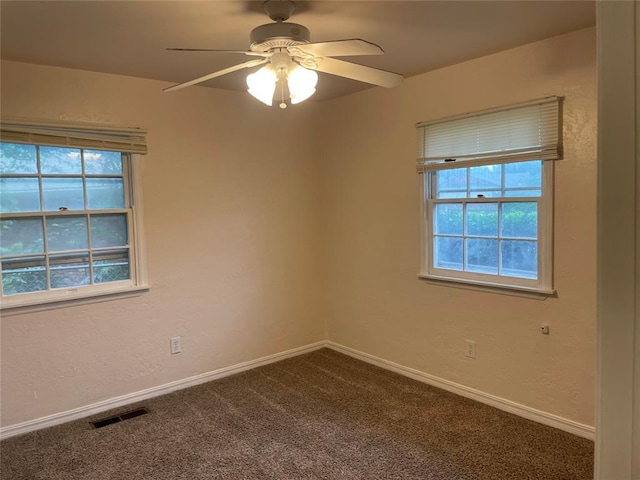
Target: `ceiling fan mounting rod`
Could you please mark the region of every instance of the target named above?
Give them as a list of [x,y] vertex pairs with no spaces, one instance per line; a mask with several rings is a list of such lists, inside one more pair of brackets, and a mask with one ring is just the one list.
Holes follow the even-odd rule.
[[282,22],[287,20],[292,14],[295,8],[294,2],[290,0],[266,0],[263,5],[265,11],[271,19],[278,22]]

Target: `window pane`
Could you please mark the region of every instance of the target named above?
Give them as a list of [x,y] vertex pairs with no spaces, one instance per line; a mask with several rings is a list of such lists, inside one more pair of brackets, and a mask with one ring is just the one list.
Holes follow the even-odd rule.
[[122,174],[122,154],[119,152],[84,150],[85,174]]
[[466,227],[467,235],[478,236],[486,236],[497,237],[498,231],[498,207],[497,203],[482,203],[480,204],[467,204],[466,211]]
[[436,204],[435,209],[435,217],[434,234],[445,234],[462,235],[463,227],[462,204],[455,203],[457,204]]
[[537,279],[537,265],[538,261],[537,254],[537,242],[531,241],[505,240],[501,242],[500,250],[501,258],[501,275],[533,279]]
[[2,296],[36,293],[35,302],[46,301],[48,297],[37,293],[51,290],[86,286],[92,292],[92,285],[120,282],[130,283],[135,269],[131,266],[130,232],[131,213],[125,209],[129,185],[128,164],[123,153],[99,150],[91,150],[0,142],[0,255]]
[[66,216],[64,217],[50,217],[46,219],[46,224],[48,244],[49,251],[59,251],[88,249],[87,220],[85,216]]
[[[437,183],[437,198],[446,198],[441,194],[448,190],[459,190],[466,192],[467,188],[467,168],[460,168],[458,169],[450,169],[438,171],[436,175]],[[464,194],[460,196],[465,196]]]
[[498,274],[498,241],[486,239],[466,239],[466,260],[465,271],[493,274]]
[[93,260],[94,266],[94,279],[95,283],[105,283],[130,279],[128,250],[120,250],[118,251],[102,252],[94,254]]
[[489,189],[501,189],[501,165],[482,165],[484,166],[470,167],[469,171],[470,190]]
[[33,145],[28,145],[9,143],[0,143],[0,174],[20,173],[22,174],[37,173],[37,164],[36,147]]
[[43,187],[44,211],[53,211],[62,209],[75,210],[84,210],[84,198],[82,178],[42,178]]
[[535,190],[506,190],[504,196],[507,197],[541,197],[541,191],[542,190],[539,189]]
[[465,190],[463,191],[453,191],[439,192],[437,198],[443,199],[450,198],[466,198],[467,196],[467,191]]
[[46,283],[45,262],[44,257],[23,258],[6,260],[2,261],[2,287],[4,295],[11,295],[46,290],[47,286]]
[[502,204],[501,233],[502,237],[523,238],[537,238],[537,202],[510,202]]
[[114,179],[104,178],[93,179],[87,178],[86,185],[88,200],[88,209],[103,209],[124,208],[124,195],[123,178],[118,178]]
[[437,268],[457,270],[463,270],[463,259],[462,238],[456,237],[435,237],[434,242],[434,266]]
[[38,182],[38,178],[2,178],[0,181],[0,211],[4,213],[9,212],[33,212],[40,211],[40,198]]
[[80,149],[55,147],[48,147],[42,146],[40,149],[40,156],[41,170],[43,174],[82,174],[82,169]]
[[115,215],[92,215],[90,220],[91,224],[91,240],[93,248],[124,246],[128,245],[127,224],[127,218],[125,214],[117,214]]
[[541,188],[542,170],[542,161],[531,161],[527,162],[520,162],[505,164],[505,188],[507,189],[516,187],[537,188]]
[[44,253],[43,231],[42,218],[20,218],[18,219],[3,219],[0,223],[0,253],[2,256],[40,253]]
[[73,255],[57,255],[51,256],[49,261],[50,269],[50,276],[51,288],[63,288],[72,287],[90,284],[90,277],[89,258],[88,254],[75,254]]

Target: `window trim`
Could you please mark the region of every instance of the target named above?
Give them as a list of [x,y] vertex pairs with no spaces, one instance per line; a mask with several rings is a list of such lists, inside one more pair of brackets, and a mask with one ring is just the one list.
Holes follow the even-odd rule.
[[[553,285],[553,225],[554,161],[544,160],[542,164],[542,190],[538,202],[539,207],[538,218],[538,280],[533,284],[513,276],[514,282],[495,281],[498,277],[494,275],[439,269],[433,267],[432,205],[435,199],[431,198],[433,188],[433,180],[439,170],[433,170],[420,175],[420,190],[422,210],[421,215],[421,252],[419,278],[445,285],[456,285],[479,290],[499,291],[508,294],[519,293],[539,297],[553,296],[557,293]],[[471,201],[475,203],[491,203],[505,198],[512,201],[524,201],[525,197],[488,197]],[[438,200],[438,203],[454,203],[462,201],[469,203],[469,197]],[[460,162],[455,168],[469,168],[475,166]],[[494,164],[513,163],[497,160]],[[502,281],[505,277],[499,277]]]
[[467,280],[462,280],[447,278],[442,278],[432,275],[427,275],[420,273],[416,276],[421,280],[430,284],[454,288],[498,294],[537,299],[545,299],[549,297],[556,297],[558,292],[554,289],[550,290],[534,289],[530,289],[523,287],[515,287],[511,285],[499,284],[488,284],[480,282],[475,282]]
[[2,317],[6,316],[50,310],[66,307],[72,305],[85,305],[107,301],[115,299],[128,298],[139,295],[150,290],[150,286],[146,285],[134,287],[128,286],[125,288],[109,291],[99,292],[85,292],[64,298],[63,297],[36,302],[34,301],[26,301],[13,305],[1,308]]
[[[130,274],[130,280],[57,289],[5,296],[1,296],[0,309],[4,314],[15,309],[23,310],[27,307],[43,307],[38,310],[46,310],[48,306],[60,306],[61,302],[81,300],[85,303],[92,298],[104,300],[106,296],[120,296],[149,290],[147,271],[143,209],[142,181],[140,173],[140,159],[138,154],[123,151],[123,161],[127,163],[123,177],[125,181],[125,198],[129,198],[129,206],[124,207],[131,210],[128,223]],[[13,143],[19,142],[6,141],[3,137],[2,142]],[[65,145],[65,147],[77,148],[71,145]],[[73,215],[73,211],[69,211],[69,215]],[[48,212],[39,212],[44,215]]]

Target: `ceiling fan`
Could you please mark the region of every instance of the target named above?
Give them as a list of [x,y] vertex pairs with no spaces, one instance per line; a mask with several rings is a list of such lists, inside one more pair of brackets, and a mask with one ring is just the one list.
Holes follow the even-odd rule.
[[184,51],[215,52],[241,54],[258,58],[205,75],[201,77],[165,88],[165,92],[174,91],[240,70],[265,65],[247,76],[248,93],[270,107],[273,103],[274,97],[278,99],[280,108],[287,108],[287,99],[293,104],[301,103],[315,93],[318,71],[375,85],[390,88],[399,85],[403,79],[402,75],[333,58],[346,56],[379,55],[384,53],[381,47],[373,43],[360,39],[349,39],[316,43],[310,43],[310,31],[303,25],[286,22],[294,11],[295,5],[292,0],[266,0],[263,5],[264,10],[274,22],[256,27],[250,33],[250,47],[249,51],[187,48],[170,48],[166,50]]

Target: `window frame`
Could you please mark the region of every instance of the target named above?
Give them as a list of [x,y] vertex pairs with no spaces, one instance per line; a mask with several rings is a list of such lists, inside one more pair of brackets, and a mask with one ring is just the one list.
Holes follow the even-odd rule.
[[[556,293],[553,283],[554,162],[563,159],[563,142],[562,109],[564,98],[553,95],[534,100],[417,123],[417,171],[420,175],[421,211],[421,256],[419,276],[429,281],[478,290],[509,293],[529,297],[544,298]],[[538,205],[538,226],[537,249],[538,269],[535,281],[503,275],[434,268],[434,205],[445,203],[442,199],[435,199],[435,178],[439,172],[450,169],[480,167],[484,165],[502,165],[500,197],[473,198],[468,185],[463,198],[452,198],[451,203],[463,203],[463,223],[466,218],[465,204],[490,203],[535,200]],[[542,162],[541,197],[519,197],[505,196],[504,165],[535,160]],[[482,238],[482,235],[470,235],[463,228],[462,235],[452,235],[464,242],[466,238]],[[495,239],[501,239],[499,230]],[[496,266],[500,266],[499,255]]]
[[[421,261],[419,277],[440,283],[451,282],[456,284],[502,290],[527,292],[546,296],[556,294],[553,284],[553,223],[554,161],[542,161],[541,197],[486,197],[482,198],[464,197],[435,199],[435,185],[437,173],[445,168],[429,170],[420,175],[422,212],[421,219]],[[471,204],[513,202],[523,202],[526,201],[536,201],[538,205],[537,240],[538,264],[538,277],[536,281],[522,278],[438,268],[434,266],[433,235],[434,216],[433,212],[436,204],[456,203]],[[471,162],[461,162],[452,168],[470,168],[474,166]],[[513,161],[497,161],[492,165],[502,165],[516,163]],[[451,168],[450,164],[443,164],[447,168]]]
[[[134,293],[149,290],[147,272],[142,195],[142,184],[139,169],[140,155],[120,150],[124,167],[122,173],[125,202],[124,208],[109,210],[84,210],[21,212],[8,212],[0,214],[1,218],[36,218],[45,219],[52,216],[85,216],[89,218],[91,214],[110,213],[127,213],[127,226],[130,279],[106,283],[51,289],[40,291],[1,296],[0,309],[4,313],[25,307],[54,305],[75,300],[90,300],[94,298]],[[2,141],[8,143],[22,143],[27,145],[50,146],[33,142],[15,141],[3,138]],[[92,146],[59,145],[63,147],[77,148],[85,150],[101,150]],[[36,175],[40,179],[43,174],[39,171]],[[61,179],[70,175],[60,174]],[[80,177],[85,178],[84,170]],[[39,179],[40,193],[42,188]],[[46,237],[46,230],[42,232]],[[59,177],[54,174],[50,177]],[[83,190],[86,188],[83,181]],[[48,256],[51,252],[45,252]]]

